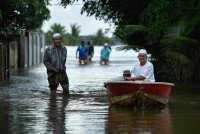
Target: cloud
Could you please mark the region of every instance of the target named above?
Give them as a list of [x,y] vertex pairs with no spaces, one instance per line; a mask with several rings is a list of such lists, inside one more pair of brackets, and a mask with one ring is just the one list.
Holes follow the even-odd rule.
[[[67,32],[71,32],[71,30],[70,25],[75,23],[80,26],[80,35],[92,35],[96,33],[97,31],[97,30],[101,29],[104,31],[112,26],[109,25],[111,24],[106,23],[102,20],[103,21],[96,20],[94,16],[90,17],[87,17],[86,14],[81,15],[80,13],[82,5],[72,5],[68,6],[65,8],[61,6],[57,5],[54,4],[54,5],[48,7],[50,11],[51,17],[48,21],[45,21],[42,28],[44,32],[46,32],[51,28],[49,27],[55,23],[60,24],[63,26],[65,26]],[[107,34],[107,36],[111,36],[112,34],[113,33],[111,32]],[[112,31],[115,29],[113,27]]]

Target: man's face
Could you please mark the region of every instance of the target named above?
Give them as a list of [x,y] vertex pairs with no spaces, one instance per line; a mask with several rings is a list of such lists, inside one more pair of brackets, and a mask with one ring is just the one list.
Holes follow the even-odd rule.
[[61,37],[56,37],[52,39],[54,40],[53,41],[56,46],[60,46],[61,45],[61,41],[62,41]]
[[147,60],[147,55],[145,54],[139,54],[138,57],[139,61],[142,63],[146,62]]

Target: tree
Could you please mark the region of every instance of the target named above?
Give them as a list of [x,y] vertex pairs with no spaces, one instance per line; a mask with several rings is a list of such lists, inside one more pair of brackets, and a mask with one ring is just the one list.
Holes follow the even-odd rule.
[[[96,18],[101,20],[102,19],[106,21],[107,22],[111,22],[117,25],[120,24],[138,24],[139,22],[140,15],[141,15],[145,7],[149,4],[150,0],[82,0],[83,4],[83,6],[81,12],[82,13],[87,13],[88,16],[93,16],[93,14]],[[61,5],[66,6],[75,2],[76,2],[80,0],[61,0]]]
[[[199,7],[199,0],[193,0],[189,1],[185,0],[152,0],[154,1],[146,0],[107,0],[99,0],[95,1],[84,1],[84,5],[82,9],[82,13],[86,12],[88,16],[94,15],[98,19],[103,19],[108,22],[110,21],[117,25],[117,33],[120,38],[125,42],[130,45],[135,49],[140,48],[145,48],[152,54],[152,58],[155,65],[155,72],[158,79],[161,80],[162,78],[158,76],[166,76],[164,79],[170,81],[174,80],[177,81],[187,81],[192,80],[192,77],[199,81],[200,76],[199,73],[192,73],[195,72],[199,72],[197,68],[199,68],[198,64],[199,60],[199,56],[194,56],[198,53],[199,44],[198,31],[200,30],[199,23],[199,17],[198,13]],[[177,26],[180,28],[179,35],[176,39],[171,38],[174,42],[167,43],[166,38],[168,32],[171,28]],[[189,27],[184,31],[189,34],[185,36],[181,36],[183,27]],[[179,22],[186,22],[184,26]],[[181,21],[184,17],[188,18],[183,21]],[[193,50],[193,54],[188,50]],[[178,63],[175,67],[173,63]],[[173,55],[169,53],[173,51]],[[131,9],[132,13],[131,11],[126,9]],[[130,30],[130,25],[132,25]]]
[[75,23],[74,24],[70,24],[71,29],[71,33],[70,34],[69,33],[67,37],[68,39],[68,44],[71,45],[75,45],[79,43],[80,41],[79,35],[80,33],[80,26]]
[[190,8],[190,9],[184,16],[181,20],[179,25],[171,28],[167,31],[167,33],[164,37],[162,44],[163,44],[163,55],[169,59],[164,61],[170,65],[172,65],[172,71],[176,80],[181,81],[199,81],[200,73],[199,67],[200,57],[199,53],[200,49],[200,40],[199,36],[200,24],[200,9],[198,8],[200,5],[200,1],[194,8]]
[[59,34],[64,35],[66,33],[65,26],[63,26],[60,24],[55,23],[50,27],[50,31],[53,33],[61,33]]
[[80,26],[75,23],[74,24],[70,24],[71,30],[71,35],[74,37],[78,37],[80,33]]
[[[148,5],[141,16],[140,25],[136,25],[128,26],[130,25],[123,26],[119,26],[116,32],[126,44],[132,45],[134,49],[139,48],[146,48],[151,54],[155,68],[156,77],[158,80],[175,81],[194,81],[199,80],[200,73],[199,72],[199,62],[200,58],[198,54],[200,48],[199,43],[199,34],[197,34],[200,29],[199,25],[200,19],[199,9],[199,5],[196,1],[184,2],[176,1],[165,0],[161,1],[155,1]],[[176,12],[172,15],[171,12]],[[184,6],[187,5],[187,8]]]
[[[48,0],[16,0],[18,1],[12,0],[2,0],[0,6],[0,32],[6,35],[5,37],[7,38],[8,37],[7,35],[18,33],[22,31],[22,32],[26,30],[33,30],[38,28],[42,26],[44,20],[45,20],[49,19],[50,15],[49,9],[45,6],[48,5]],[[0,36],[0,40],[8,40],[6,39],[1,38],[4,36]]]
[[65,26],[63,26],[60,24],[54,23],[54,24],[50,26],[50,30],[46,33],[46,39],[47,45],[51,45],[52,43],[52,37],[54,33],[60,33],[61,34],[63,38],[63,42],[66,42],[66,36],[65,38],[66,35]]
[[107,39],[105,36],[105,33],[101,30],[103,29],[99,29],[96,33],[96,34],[93,38],[93,43],[96,45],[103,45],[104,43]]
[[71,45],[75,45],[79,43],[80,41],[79,35],[80,31],[80,26],[75,23],[74,24],[70,24],[71,29],[71,33],[67,33],[66,36],[67,40],[66,44]]
[[[81,13],[87,13],[88,16],[94,16],[98,19],[102,19],[107,22],[111,22],[115,24],[117,28],[116,34],[125,42],[130,46],[136,50],[139,48],[145,48],[151,53],[153,62],[155,66],[155,70],[156,76],[160,80],[159,76],[166,76],[164,79],[170,81],[174,80],[177,81],[193,81],[194,77],[199,82],[200,75],[198,70],[199,66],[199,56],[194,57],[199,51],[199,43],[200,39],[199,36],[200,26],[199,13],[200,1],[198,0],[131,0],[87,0],[82,0],[83,4]],[[61,0],[61,4],[65,6],[79,0]],[[170,30],[174,28],[178,29],[177,34],[170,36]],[[131,31],[127,29],[131,26]],[[188,50],[192,50],[193,54]],[[192,68],[188,66],[192,64]]]

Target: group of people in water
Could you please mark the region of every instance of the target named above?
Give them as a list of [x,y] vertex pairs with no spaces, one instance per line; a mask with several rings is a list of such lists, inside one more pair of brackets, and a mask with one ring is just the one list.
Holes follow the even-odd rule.
[[[79,62],[80,66],[82,64],[86,64],[91,63],[92,58],[94,54],[94,47],[92,43],[88,41],[87,44],[87,46],[86,46],[84,41],[81,41],[81,44],[77,47],[76,54],[76,58],[79,58]],[[78,57],[77,55],[78,53]]]
[[[66,47],[62,46],[61,43],[62,38],[60,33],[56,33],[54,34],[53,35],[53,42],[52,46],[46,47],[44,55],[43,62],[47,69],[47,71],[49,86],[51,93],[52,97],[56,95],[57,88],[60,84],[63,90],[63,95],[68,95],[69,93],[69,82],[68,77],[66,71],[66,67],[67,51]],[[152,63],[148,61],[147,52],[145,49],[140,49],[138,52],[138,57],[139,61],[134,67],[132,71],[130,76],[128,76],[124,77],[124,80],[131,81],[136,81],[155,82],[154,73],[154,68]],[[90,63],[94,54],[94,48],[93,46],[89,41],[87,47],[82,40],[81,45],[78,46],[76,53],[76,57],[78,57],[79,59],[79,64],[82,64],[82,62],[85,64]],[[108,44],[107,42],[106,42],[101,50],[100,63],[101,64],[107,64],[110,55],[111,49]],[[79,57],[77,55],[79,52]]]
[[[76,54],[76,58],[80,59],[79,60],[79,63],[80,65],[85,64],[91,63],[92,59],[94,55],[94,48],[93,44],[89,41],[88,41],[86,46],[84,41],[81,41],[80,45],[77,47]],[[100,58],[100,64],[106,64],[108,63],[111,51],[111,46],[107,44],[109,43],[107,42],[105,42],[103,48],[101,49]]]

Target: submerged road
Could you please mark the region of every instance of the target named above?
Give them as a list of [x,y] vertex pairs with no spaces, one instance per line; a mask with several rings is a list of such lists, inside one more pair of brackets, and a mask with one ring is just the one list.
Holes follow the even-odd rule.
[[67,72],[69,77],[70,89],[70,94],[67,98],[63,96],[61,87],[58,88],[58,92],[56,97],[51,97],[48,86],[46,69],[42,63],[38,65],[30,68],[13,71],[9,82],[5,85],[0,87],[0,134],[114,134],[118,133],[129,134],[178,134],[195,133],[200,131],[199,125],[200,119],[200,98],[198,93],[190,95],[188,93],[172,92],[169,107],[161,110],[138,110],[133,108],[117,107],[110,106],[108,101],[106,89],[104,87],[104,82],[114,77],[122,76],[123,70],[132,69],[133,65],[137,60],[136,54],[132,51],[124,52],[126,51],[119,52],[113,48],[110,59],[110,63],[107,65],[99,65],[99,55],[101,47],[95,47],[95,53],[92,64],[79,66],[78,61],[75,57],[75,47],[67,47],[68,51],[67,68]]

